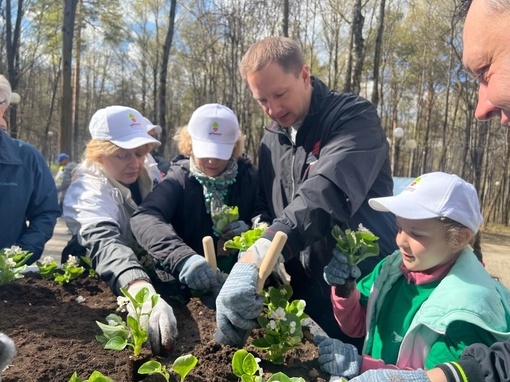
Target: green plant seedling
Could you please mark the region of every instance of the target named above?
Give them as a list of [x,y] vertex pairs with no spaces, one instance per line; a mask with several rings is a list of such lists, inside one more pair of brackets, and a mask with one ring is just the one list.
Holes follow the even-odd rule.
[[39,270],[39,275],[40,273],[41,277],[46,279],[52,277],[57,269],[58,265],[57,263],[52,256],[46,256],[41,260],[43,261],[36,261],[36,264]]
[[62,270],[64,271],[64,274],[55,274],[55,281],[60,284],[68,283],[72,280],[80,276],[84,272],[85,268],[79,265],[79,262],[76,256],[70,255],[67,260],[62,266]]
[[184,355],[177,358],[174,362],[172,366],[172,370],[176,372],[180,377],[182,382],[184,381],[187,375],[197,364],[198,360],[194,355],[188,354],[189,355]]
[[246,251],[251,245],[255,243],[256,240],[260,238],[267,228],[267,224],[261,223],[255,228],[242,233],[240,236],[236,236],[232,239],[225,242],[224,249],[230,248],[233,249],[237,249],[241,251]]
[[10,283],[19,278],[23,278],[23,271],[25,271],[27,267],[26,263],[32,255],[32,253],[23,250],[17,246],[11,246],[10,248],[6,248],[0,249],[0,285]]
[[[252,354],[247,351],[243,349],[238,349],[235,353],[232,360],[232,367],[234,374],[242,380],[242,382],[264,382],[262,375],[262,369],[259,367],[257,359]],[[260,375],[255,375],[258,373]]]
[[365,259],[372,256],[377,256],[380,250],[377,241],[379,238],[361,224],[360,223],[358,230],[354,231],[349,229],[343,231],[339,226],[335,225],[331,232],[337,243],[336,248],[340,250],[343,254],[347,256],[349,266],[353,266],[356,265]]
[[74,372],[69,381],[70,382],[114,382],[112,379],[104,375],[97,371],[94,371],[90,376],[88,379],[84,380],[78,377],[77,372]]
[[279,372],[274,374],[266,381],[269,382],[305,382],[304,378],[298,377],[289,377],[285,374],[281,372]]
[[165,379],[168,382],[170,378],[170,375],[167,370],[165,365],[162,365],[160,362],[152,360],[148,361],[141,365],[138,371],[139,374],[148,375],[152,374],[157,373],[161,374]]
[[215,223],[213,228],[215,232],[219,234],[224,228],[233,222],[237,221],[239,219],[238,206],[230,207],[232,206],[223,205],[220,210],[212,212],[212,218]]

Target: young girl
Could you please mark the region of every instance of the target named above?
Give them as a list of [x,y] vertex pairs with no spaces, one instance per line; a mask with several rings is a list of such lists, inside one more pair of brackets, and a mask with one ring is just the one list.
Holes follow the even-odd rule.
[[370,369],[387,368],[410,369],[424,368],[429,369],[441,363],[458,359],[465,348],[474,343],[490,344],[510,338],[510,291],[489,275],[468,244],[478,230],[482,221],[477,194],[473,186],[456,176],[440,172],[419,176],[398,196],[370,199],[369,204],[375,210],[392,212],[397,216],[398,230],[396,240],[399,250],[380,262],[373,271],[359,282],[348,298],[336,297],[334,285],[342,285],[349,276],[359,274],[356,268],[347,265],[345,255],[335,250],[331,261],[324,271],[325,280],[333,286],[331,296],[336,320],[347,335],[354,337],[366,336],[362,357],[352,345],[344,344],[337,340],[321,337],[317,339],[321,367],[330,374],[351,377]]

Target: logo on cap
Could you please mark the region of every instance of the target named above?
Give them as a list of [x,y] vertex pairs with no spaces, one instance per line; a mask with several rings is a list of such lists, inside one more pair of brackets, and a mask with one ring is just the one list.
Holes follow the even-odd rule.
[[209,133],[209,135],[222,135],[222,134],[218,132],[219,128],[219,123],[215,121],[214,123],[213,121],[212,128],[212,132]]
[[132,122],[136,123],[136,119],[133,113],[129,113],[128,116],[131,120]]
[[417,178],[407,187],[406,188],[404,191],[414,192],[413,191],[415,190],[414,187],[416,184],[420,182],[422,178],[420,177]]

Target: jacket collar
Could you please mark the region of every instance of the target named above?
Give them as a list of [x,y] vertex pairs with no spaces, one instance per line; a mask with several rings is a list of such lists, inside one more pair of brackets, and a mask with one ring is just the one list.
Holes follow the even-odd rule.
[[20,155],[20,151],[18,141],[12,138],[7,134],[1,130],[0,135],[0,163],[2,164],[17,165],[21,165],[23,162]]

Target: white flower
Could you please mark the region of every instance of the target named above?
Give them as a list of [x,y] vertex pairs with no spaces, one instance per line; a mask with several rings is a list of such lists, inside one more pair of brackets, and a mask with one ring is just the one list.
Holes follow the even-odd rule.
[[6,248],[5,250],[5,254],[8,255],[14,255],[19,254],[23,252],[21,248],[18,246],[14,246],[14,245],[9,248]]
[[293,334],[296,330],[296,322],[292,321],[289,326],[290,328],[290,334]]
[[117,303],[119,307],[118,307],[117,311],[125,312],[126,311],[126,307],[130,302],[129,298],[124,296],[118,296],[117,299]]
[[7,267],[14,268],[16,267],[16,263],[12,258],[8,258],[7,257],[6,262]]
[[268,317],[273,319],[286,321],[286,314],[285,310],[281,307],[279,307]]
[[283,287],[280,291],[281,295],[285,297],[287,293],[287,290],[284,288]]
[[109,326],[117,326],[117,322],[114,320],[108,320],[108,322],[107,322]]
[[358,226],[358,230],[359,232],[363,232],[367,233],[372,234],[372,233],[368,228],[364,227],[362,223],[361,222]]
[[69,264],[71,266],[78,266],[79,263],[76,256],[70,255],[69,256],[67,260],[67,264]]
[[54,262],[55,262],[54,258],[51,256],[45,256],[42,261],[41,263],[44,265],[50,265]]
[[84,302],[85,302],[85,298],[84,297],[80,295],[81,296],[77,296],[75,300],[76,300],[76,302],[80,304]]
[[275,330],[277,325],[275,320],[270,320],[266,327],[271,330]]

